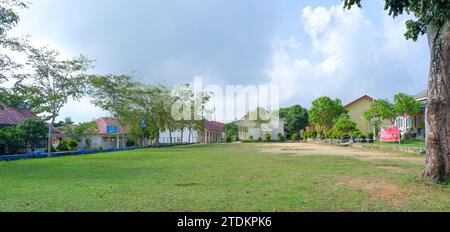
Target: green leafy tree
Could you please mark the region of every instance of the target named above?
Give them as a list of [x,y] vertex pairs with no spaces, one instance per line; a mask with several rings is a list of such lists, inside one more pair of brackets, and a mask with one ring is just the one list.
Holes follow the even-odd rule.
[[[447,122],[450,117],[450,74],[449,70],[450,64],[450,0],[385,0],[385,8],[391,16],[396,17],[405,13],[410,14],[414,14],[415,18],[406,22],[407,30],[405,34],[406,38],[416,41],[418,37],[427,33],[429,43],[431,58],[428,81],[428,96],[427,113],[426,117],[427,123],[426,133],[427,133],[426,165],[423,176],[436,183],[444,182],[450,180],[450,142],[448,141],[450,130],[450,123]],[[355,5],[361,8],[361,0],[344,0],[344,7],[348,9]]]
[[395,119],[397,115],[397,113],[394,108],[394,105],[387,100],[385,99],[378,99],[380,100],[375,100],[370,109],[364,112],[363,115],[364,118],[369,121],[377,120],[380,121],[389,120],[393,126],[394,122],[395,124]]
[[228,136],[237,136],[238,134],[238,126],[235,122],[231,122],[226,124],[225,123],[223,130],[227,135]]
[[62,107],[67,103],[69,99],[79,100],[85,94],[85,83],[86,71],[91,67],[91,61],[83,56],[67,60],[59,60],[59,52],[45,48],[38,49],[30,48],[30,53],[28,59],[34,72],[23,81],[24,85],[37,90],[37,96],[42,102],[42,106],[49,115],[48,116],[50,122],[48,132],[48,145],[49,155],[51,152],[51,132],[56,118],[59,114]]
[[42,107],[42,100],[38,96],[38,89],[31,87],[26,86],[16,83],[13,87],[8,89],[6,88],[0,88],[0,102],[1,102],[10,107],[27,109],[36,114],[42,113],[46,110]]
[[17,126],[19,130],[21,130],[23,133],[26,144],[31,146],[32,151],[35,151],[36,147],[36,145],[41,139],[45,138],[46,135],[48,131],[48,127],[45,123],[45,122],[40,119],[27,119]]
[[14,126],[8,126],[10,127],[5,127],[0,129],[0,145],[5,147],[6,149],[6,153],[9,154],[16,154],[22,149],[26,147],[24,139],[25,136],[23,131],[19,128]]
[[[133,81],[133,77],[128,75],[113,75],[91,75],[88,79],[89,84],[88,89],[88,93],[91,98],[91,103],[100,108],[111,113],[111,116],[117,120],[124,129],[124,121],[128,118],[134,118],[130,106],[130,100],[129,96],[132,95],[133,88],[138,84]],[[122,132],[122,144],[125,148],[125,133]]]
[[340,134],[346,134],[351,135],[353,131],[354,131],[358,128],[356,128],[356,123],[352,121],[351,121],[350,117],[346,116],[341,116],[334,126],[335,131]]
[[416,116],[421,111],[420,107],[420,103],[411,96],[403,93],[399,93],[394,96],[394,105],[393,105],[395,112],[399,115],[403,115]]
[[23,52],[27,46],[22,39],[17,38],[8,36],[8,32],[12,30],[15,26],[16,27],[20,19],[18,12],[21,9],[29,7],[27,4],[21,1],[15,0],[2,0],[0,3],[0,45],[3,49],[0,52],[0,83],[4,81],[10,79],[7,77],[14,77],[18,68],[19,69],[23,66],[12,59],[7,51],[16,51]]
[[343,114],[347,114],[348,111],[343,107],[340,99],[333,100],[328,97],[320,97],[312,102],[312,106],[309,112],[309,120],[314,123],[320,126],[325,132],[329,129],[331,129],[334,123]]
[[306,128],[309,124],[309,119],[308,110],[304,108],[299,105],[295,105],[290,107],[280,109],[280,118],[287,122],[287,131],[291,133],[295,133],[300,134],[300,131]]

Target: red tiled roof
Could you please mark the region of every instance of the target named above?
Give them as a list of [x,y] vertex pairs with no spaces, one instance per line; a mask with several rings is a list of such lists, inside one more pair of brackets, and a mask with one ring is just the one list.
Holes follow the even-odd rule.
[[22,109],[9,107],[0,103],[0,125],[15,125],[19,124],[25,120],[29,118],[33,118],[37,119],[38,117],[27,109]]
[[205,121],[204,124],[204,128],[210,131],[222,131],[222,130],[224,126],[224,124],[219,122],[211,121]]

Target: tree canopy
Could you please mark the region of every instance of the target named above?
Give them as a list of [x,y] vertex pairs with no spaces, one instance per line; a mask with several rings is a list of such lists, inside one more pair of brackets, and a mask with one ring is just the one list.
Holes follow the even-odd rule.
[[[406,24],[407,30],[405,34],[405,38],[416,41],[418,37],[426,33],[428,25],[432,24],[439,25],[443,25],[450,17],[450,0],[385,0],[385,6],[384,8],[390,16],[395,17],[405,13],[414,15],[416,19],[407,20]],[[361,0],[343,0],[345,9],[349,9],[354,6],[362,7]]]
[[323,130],[331,129],[333,125],[339,118],[342,114],[346,114],[348,111],[343,107],[340,99],[336,99],[332,100],[331,98],[325,96],[317,99],[312,102],[312,106],[309,112],[309,118],[312,123],[316,123],[317,125],[321,126]]
[[307,127],[309,123],[309,119],[308,110],[299,105],[295,105],[290,107],[280,109],[280,118],[284,120],[287,124],[287,131],[291,133],[299,133],[299,132]]

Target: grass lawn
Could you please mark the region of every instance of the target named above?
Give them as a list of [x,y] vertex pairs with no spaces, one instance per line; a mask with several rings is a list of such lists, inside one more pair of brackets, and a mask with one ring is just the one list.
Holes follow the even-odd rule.
[[297,149],[280,154],[260,149],[258,144],[215,144],[129,151],[91,155],[6,162],[0,162],[0,211],[450,211],[450,187],[429,185],[423,182],[419,178],[423,165],[419,163],[390,160],[361,160],[353,157],[320,155],[297,155],[303,151]]
[[413,147],[418,147],[423,148],[427,145],[425,145],[425,140],[423,139],[411,139],[406,142],[402,142],[400,145],[398,142],[383,142],[377,141],[376,144],[390,146],[396,146]]

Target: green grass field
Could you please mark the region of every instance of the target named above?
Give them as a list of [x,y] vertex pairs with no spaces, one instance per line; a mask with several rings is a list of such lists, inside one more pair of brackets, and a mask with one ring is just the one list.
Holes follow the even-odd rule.
[[424,139],[411,139],[409,140],[400,144],[397,142],[380,142],[378,141],[374,144],[389,146],[397,146],[412,147],[416,147],[423,148],[426,146],[425,141]]
[[0,162],[0,211],[450,211],[450,186],[428,185],[419,179],[423,164],[387,160],[365,161],[350,157],[314,155],[304,156],[295,155],[299,150],[281,154],[260,150],[257,144],[216,144],[140,150],[90,155],[6,162]]

